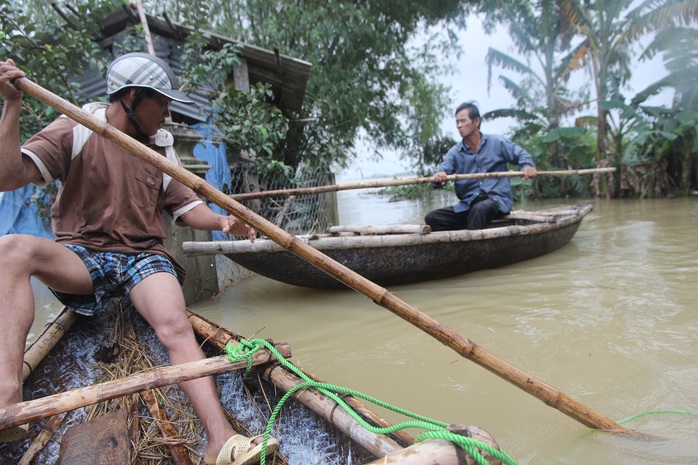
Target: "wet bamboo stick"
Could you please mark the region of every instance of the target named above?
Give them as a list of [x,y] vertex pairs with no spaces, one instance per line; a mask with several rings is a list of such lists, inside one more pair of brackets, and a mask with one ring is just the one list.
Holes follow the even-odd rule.
[[52,416],[31,444],[23,456],[18,465],[31,465],[31,464],[38,453],[44,448],[63,420],[66,414],[61,412],[60,414]]
[[[402,177],[397,178],[358,182],[302,188],[296,188],[244,193],[229,195],[235,200],[239,201],[277,197],[308,195],[347,190],[364,189],[430,183],[434,182],[434,177]],[[481,179],[507,177],[523,177],[523,171],[505,171],[499,172],[447,175],[446,180],[451,181],[473,179]],[[554,171],[538,171],[536,176],[563,176],[608,173],[614,172],[616,168],[600,168]]]
[[[0,409],[0,430],[19,425],[96,403],[167,385],[180,383],[186,381],[232,370],[243,369],[247,367],[247,361],[230,362],[226,355],[219,356],[171,366],[158,368],[126,377],[64,392],[34,400],[22,402]],[[274,358],[268,351],[259,351],[252,356],[252,365],[267,363]],[[291,354],[288,344],[282,343],[275,346],[285,357]]]
[[347,286],[368,297],[377,304],[389,310],[463,356],[504,379],[579,422],[591,428],[627,432],[631,431],[616,422],[498,357],[396,297],[390,292],[328,257],[227,196],[203,179],[89,113],[50,92],[26,78],[19,78],[12,82],[18,89],[34,97],[87,127],[99,135],[119,145],[134,155],[164,172],[230,213],[305,260],[329,274]]

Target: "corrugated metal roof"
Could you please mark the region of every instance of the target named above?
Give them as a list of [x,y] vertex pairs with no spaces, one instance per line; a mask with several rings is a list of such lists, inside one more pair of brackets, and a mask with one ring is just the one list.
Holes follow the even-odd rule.
[[[276,100],[274,103],[287,115],[302,115],[303,103],[311,66],[309,62],[280,54],[276,51],[261,48],[207,31],[210,36],[209,44],[212,49],[219,50],[227,43],[240,45],[242,58],[246,61],[250,84],[270,83]],[[176,23],[165,17],[146,15],[156,55],[168,62],[177,75],[182,66],[182,45],[185,38],[195,30]],[[101,32],[100,44],[108,55],[112,54],[113,44],[121,41],[127,34],[128,27],[141,23],[135,10],[124,7],[110,15],[104,22]],[[199,91],[188,94],[197,105],[187,105],[172,101],[171,110],[174,120],[178,114],[195,121],[205,121],[211,112],[211,106],[205,91]],[[87,73],[79,79],[83,96],[91,98],[106,97],[104,77],[95,73]]]

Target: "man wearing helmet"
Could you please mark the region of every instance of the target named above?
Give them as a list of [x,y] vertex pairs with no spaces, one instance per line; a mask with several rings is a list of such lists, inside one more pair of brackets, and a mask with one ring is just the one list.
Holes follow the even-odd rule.
[[[204,358],[187,316],[181,286],[185,272],[163,245],[166,233],[161,214],[165,210],[178,222],[200,230],[220,230],[235,235],[245,235],[254,240],[255,230],[237,219],[215,213],[190,189],[107,139],[92,135],[88,129],[64,116],[60,117],[20,147],[19,122],[22,94],[11,82],[25,74],[9,59],[0,63],[0,94],[4,101],[0,129],[0,191],[9,191],[31,183],[42,186],[59,179],[60,188],[51,212],[55,241],[19,234],[0,236],[0,317],[4,323],[0,328],[0,406],[8,406],[21,401],[23,348],[34,318],[34,304],[30,280],[32,275],[47,285],[60,301],[80,314],[91,315],[101,310],[115,292],[128,295],[135,308],[153,328],[168,351],[172,365]],[[143,142],[173,161],[178,161],[172,145],[172,136],[160,128],[169,116],[169,101],[192,102],[177,89],[175,77],[168,65],[157,57],[134,52],[117,58],[107,71],[107,91],[111,102],[87,104],[84,108],[115,128]],[[256,464],[261,450],[261,435],[249,440],[237,434],[226,420],[211,377],[180,383],[200,418],[208,437],[206,463]],[[26,434],[26,425],[0,431],[0,440],[22,439]],[[277,449],[278,441],[272,438],[267,445],[268,454]]]

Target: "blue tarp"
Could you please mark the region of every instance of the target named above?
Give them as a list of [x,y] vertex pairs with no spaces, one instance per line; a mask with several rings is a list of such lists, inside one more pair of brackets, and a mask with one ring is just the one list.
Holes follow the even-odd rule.
[[210,167],[206,174],[206,180],[218,189],[222,189],[225,186],[229,186],[232,180],[230,169],[227,161],[225,145],[221,144],[218,146],[210,142],[211,130],[206,124],[200,124],[192,126],[202,134],[202,139],[200,143],[196,145],[193,151],[193,155],[197,158],[208,163]]
[[[206,180],[215,187],[220,190],[226,190],[231,185],[232,179],[230,168],[228,164],[225,145],[221,144],[217,146],[210,141],[210,137],[212,132],[208,122],[192,126],[202,134],[202,139],[200,143],[196,145],[193,151],[193,155],[197,158],[208,163],[210,167],[206,174]],[[219,231],[213,231],[212,236],[213,240],[230,240],[232,237]],[[215,204],[208,204],[212,209],[221,214],[228,214]]]
[[51,231],[44,226],[39,218],[36,204],[32,202],[32,197],[39,193],[39,188],[33,185],[28,185],[19,189],[3,193],[0,202],[0,236],[8,234],[14,234],[18,233],[31,235],[53,239],[53,235]]

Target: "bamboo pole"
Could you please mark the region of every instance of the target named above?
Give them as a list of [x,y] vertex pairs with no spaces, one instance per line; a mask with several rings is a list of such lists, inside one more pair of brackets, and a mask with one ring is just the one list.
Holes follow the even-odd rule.
[[[348,183],[340,183],[332,185],[303,188],[284,189],[246,193],[230,195],[230,197],[238,201],[276,197],[307,195],[356,189],[364,189],[430,183],[434,182],[434,177],[402,177],[398,178],[386,179]],[[473,179],[481,179],[507,177],[522,177],[524,172],[518,171],[498,172],[448,175],[446,179],[451,181]],[[564,176],[614,172],[617,168],[601,168],[555,171],[538,171],[537,177],[546,176]]]
[[49,105],[105,138],[110,140],[184,184],[236,217],[244,221],[290,251],[397,315],[433,337],[462,356],[474,362],[590,428],[631,432],[628,429],[579,402],[555,388],[539,380],[482,348],[473,342],[401,300],[388,291],[328,257],[227,196],[200,177],[194,174],[89,113],[73,105],[24,77],[13,82],[18,89]]
[[26,348],[24,356],[23,375],[23,380],[25,380],[33,370],[43,359],[47,353],[51,351],[64,335],[72,326],[79,316],[69,308],[64,307],[60,314],[57,316],[55,320],[45,326],[42,332],[33,343]]
[[425,224],[414,225],[404,224],[406,225],[397,224],[395,225],[383,225],[375,226],[353,225],[345,225],[331,226],[327,228],[327,233],[331,234],[352,233],[358,235],[374,235],[397,234],[412,234],[423,235],[431,233],[431,227]]
[[[377,460],[364,464],[367,465],[422,465],[427,464],[450,465],[473,465],[477,463],[473,457],[461,451],[463,456],[459,454],[460,448],[450,441],[439,439],[432,439],[423,441],[396,452],[390,454]],[[496,464],[501,465],[500,461],[492,457],[487,454],[486,460],[488,464],[494,465]]]
[[140,22],[143,28],[144,36],[149,55],[156,55],[153,44],[149,27],[143,6],[142,0],[136,0],[137,9],[139,17]]
[[[225,354],[214,357],[176,365],[158,368],[126,377],[64,392],[34,400],[17,403],[0,409],[0,430],[20,425],[96,403],[163,386],[178,383],[219,373],[246,368],[248,361],[230,362]],[[259,351],[252,355],[252,365],[258,365],[267,363],[275,358],[267,351]],[[289,344],[281,343],[274,346],[285,358],[290,356]]]
[[17,465],[31,465],[38,454],[42,451],[62,422],[66,414],[61,412],[60,414],[52,416],[31,444]]

